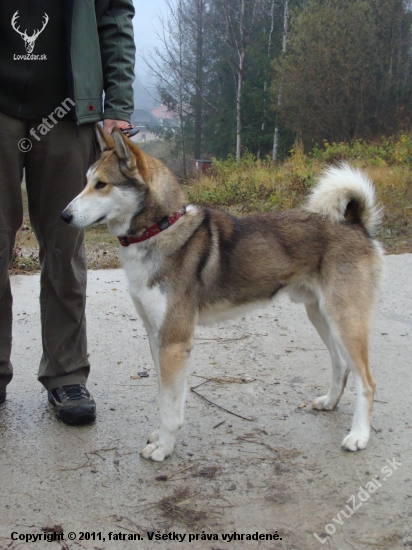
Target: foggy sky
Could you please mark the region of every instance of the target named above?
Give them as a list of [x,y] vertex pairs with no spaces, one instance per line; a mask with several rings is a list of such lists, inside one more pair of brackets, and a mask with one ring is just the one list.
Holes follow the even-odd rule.
[[154,94],[153,80],[148,73],[147,68],[141,58],[143,53],[153,49],[159,43],[156,35],[156,31],[159,27],[159,15],[166,13],[166,9],[165,0],[133,0],[136,13],[133,22],[136,47],[136,81],[134,86],[135,90],[135,108],[151,108],[156,105],[154,101],[144,89],[149,89],[150,93]]

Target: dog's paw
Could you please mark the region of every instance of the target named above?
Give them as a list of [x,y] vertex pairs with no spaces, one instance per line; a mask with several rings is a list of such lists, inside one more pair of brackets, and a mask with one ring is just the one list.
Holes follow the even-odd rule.
[[333,403],[328,399],[328,395],[324,396],[322,396],[315,399],[312,404],[312,409],[319,410],[333,410],[335,407],[335,403]]
[[161,462],[171,454],[172,450],[168,448],[165,444],[161,444],[157,442],[155,442],[147,445],[140,453],[143,458],[150,459],[157,462]]
[[158,429],[154,431],[148,436],[147,443],[154,443],[158,441],[159,437],[159,429]]
[[369,434],[359,431],[352,431],[343,439],[342,444],[343,449],[354,452],[358,450],[361,450],[366,448],[369,438]]

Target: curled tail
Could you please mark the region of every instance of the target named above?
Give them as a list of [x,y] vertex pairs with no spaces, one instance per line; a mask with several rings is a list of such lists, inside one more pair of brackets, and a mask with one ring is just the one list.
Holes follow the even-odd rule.
[[382,208],[377,202],[374,185],[367,175],[360,170],[352,167],[345,163],[338,166],[333,166],[324,170],[317,185],[313,190],[304,208],[309,211],[328,218],[335,223],[343,222],[360,223],[370,235],[374,235],[379,228],[382,216]]

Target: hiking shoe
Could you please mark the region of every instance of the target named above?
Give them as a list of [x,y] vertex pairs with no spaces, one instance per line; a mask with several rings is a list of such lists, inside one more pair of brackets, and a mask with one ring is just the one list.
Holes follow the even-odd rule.
[[88,424],[92,422],[96,419],[96,405],[94,400],[84,385],[80,384],[73,384],[54,388],[48,392],[48,400],[56,410],[58,418],[68,425],[77,425]]
[[7,393],[5,388],[4,390],[0,392],[0,404],[2,404],[6,399],[6,395]]

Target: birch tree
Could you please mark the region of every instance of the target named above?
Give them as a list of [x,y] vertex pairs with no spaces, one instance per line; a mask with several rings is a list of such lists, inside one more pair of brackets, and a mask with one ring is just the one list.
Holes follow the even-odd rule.
[[258,29],[256,24],[261,14],[262,0],[220,0],[220,2],[224,16],[224,23],[222,37],[223,41],[227,44],[230,54],[230,62],[236,82],[236,159],[238,163],[241,157],[242,141],[242,112],[243,108],[242,99],[242,95],[244,80],[245,62],[248,55],[255,42],[258,33]]
[[193,123],[194,143],[193,150],[195,159],[201,158],[202,148],[203,114],[203,91],[205,67],[204,47],[205,45],[205,26],[206,8],[207,4],[206,0],[192,0],[188,3],[187,22],[188,26],[191,32],[189,33],[191,37],[193,57],[193,69],[192,74],[194,75],[193,88],[194,88],[192,101],[194,124]]
[[190,111],[189,102],[190,92],[190,85],[187,76],[190,70],[187,62],[188,56],[185,23],[185,6],[183,0],[165,0],[168,11],[167,17],[160,18],[161,30],[158,35],[161,45],[144,57],[144,61],[157,80],[156,88],[160,98],[169,110],[176,113],[179,121],[179,137],[183,177],[187,177],[186,148],[186,119]]
[[[279,88],[277,100],[277,105],[276,122],[275,126],[273,143],[272,154],[272,161],[276,162],[278,158],[279,134],[279,123],[278,112],[280,108],[281,102],[281,85]],[[282,53],[285,54],[287,50],[287,35],[288,31],[289,9],[289,0],[284,0],[284,7],[283,26],[282,49]]]

